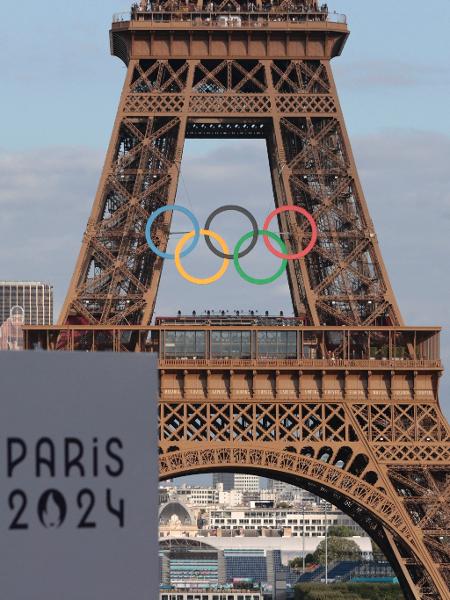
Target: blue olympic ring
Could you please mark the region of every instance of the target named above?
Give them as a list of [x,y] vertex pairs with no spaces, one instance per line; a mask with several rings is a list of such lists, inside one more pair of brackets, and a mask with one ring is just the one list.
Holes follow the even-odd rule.
[[151,238],[151,227],[158,216],[167,211],[179,211],[188,217],[192,222],[194,230],[194,236],[189,246],[181,253],[180,257],[185,257],[194,249],[198,242],[200,235],[200,227],[197,219],[193,213],[183,206],[172,205],[174,206],[164,206],[158,209],[153,213],[152,213],[147,222],[145,232],[146,241],[153,252],[161,258],[174,259],[176,255],[163,252],[156,247]]

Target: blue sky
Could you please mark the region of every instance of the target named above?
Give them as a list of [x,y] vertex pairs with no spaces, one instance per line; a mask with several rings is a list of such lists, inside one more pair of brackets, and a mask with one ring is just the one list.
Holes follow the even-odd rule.
[[[1,146],[10,149],[39,148],[46,145],[86,145],[93,148],[104,148],[108,140],[125,69],[119,61],[109,56],[108,30],[112,14],[126,9],[129,4],[127,0],[60,2],[53,0],[41,0],[40,2],[10,3],[2,13],[2,34],[0,44],[0,60],[3,88],[0,120]],[[348,15],[351,35],[342,57],[335,61],[336,76],[349,128],[351,134],[364,134],[381,128],[402,127],[450,133],[450,120],[448,116],[448,92],[450,61],[450,44],[448,40],[448,24],[450,20],[450,3],[446,0],[395,2],[388,0],[365,2],[358,0],[329,0],[330,8]]]
[[[108,34],[112,13],[127,9],[128,1],[93,2],[86,0],[67,3],[45,0],[36,3],[10,3],[2,13],[2,35],[0,39],[0,64],[2,83],[0,122],[0,238],[0,278],[43,279],[55,284],[56,306],[60,306],[74,264],[94,194],[126,70],[121,61],[110,56]],[[348,15],[351,35],[342,56],[333,62],[336,80],[363,185],[392,281],[407,324],[444,324],[443,357],[450,366],[449,306],[450,290],[450,115],[450,44],[448,30],[450,7],[448,0],[394,2],[387,0],[366,3],[359,0],[329,0],[331,8]],[[214,185],[214,205],[233,200],[263,213],[272,202],[264,146],[259,142],[188,142],[183,160],[179,201],[200,202],[199,211],[211,207],[211,191]],[[290,309],[285,282],[267,289],[263,298],[234,298],[229,280],[211,288],[201,301],[207,308],[227,304],[229,308]],[[182,286],[171,266],[164,271],[158,310],[203,308],[192,288]],[[446,374],[440,400],[450,414],[450,388]],[[249,168],[256,176],[249,179]]]

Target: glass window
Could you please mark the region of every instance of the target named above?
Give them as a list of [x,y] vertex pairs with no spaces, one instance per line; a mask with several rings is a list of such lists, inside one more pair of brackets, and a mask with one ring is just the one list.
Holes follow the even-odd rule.
[[164,358],[205,358],[205,331],[164,331]]
[[233,358],[251,358],[251,331],[211,331],[211,357],[228,359]]
[[284,358],[288,359],[297,357],[297,333],[294,331],[257,331],[258,357],[261,358]]

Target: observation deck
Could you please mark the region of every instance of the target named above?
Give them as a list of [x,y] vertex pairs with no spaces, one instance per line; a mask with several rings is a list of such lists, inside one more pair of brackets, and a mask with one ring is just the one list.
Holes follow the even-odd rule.
[[135,5],[130,12],[114,14],[110,35],[111,53],[127,63],[132,59],[155,58],[210,58],[227,56],[240,58],[251,57],[284,58],[305,58],[322,59],[337,56],[341,53],[349,33],[345,15],[329,11],[327,5],[308,7],[300,0],[296,3],[276,2],[267,3],[257,2],[201,2],[197,3],[153,2],[144,10]]
[[197,316],[157,317],[155,326],[119,326],[72,324],[60,326],[24,326],[24,346],[26,350],[104,352],[153,352],[159,355],[160,389],[161,399],[168,399],[172,402],[188,399],[204,400],[235,399],[257,400],[263,398],[272,402],[292,399],[310,401],[360,401],[394,399],[398,401],[437,400],[437,382],[443,370],[440,358],[440,327],[314,327],[301,324],[300,319],[270,316],[255,316],[250,314],[235,316]]
[[371,327],[367,328],[326,326],[316,327],[302,325],[300,319],[273,316],[257,317],[243,315],[239,317],[157,317],[155,326],[120,326],[69,324],[57,326],[24,326],[24,347],[28,350],[69,351],[158,352],[161,367],[187,366],[198,369],[226,366],[281,368],[341,368],[401,369],[422,368],[441,370],[440,351],[440,328],[418,327]]
[[303,401],[361,401],[394,399],[400,402],[437,401],[438,378],[443,371],[440,356],[440,327],[313,327],[303,324],[301,319],[281,316],[243,315],[218,315],[157,317],[153,326],[119,326],[72,324],[46,327],[24,326],[24,348],[28,350],[100,352],[155,352],[159,356],[160,399],[175,402],[182,400],[244,399],[251,402],[262,398],[271,402],[290,400]]

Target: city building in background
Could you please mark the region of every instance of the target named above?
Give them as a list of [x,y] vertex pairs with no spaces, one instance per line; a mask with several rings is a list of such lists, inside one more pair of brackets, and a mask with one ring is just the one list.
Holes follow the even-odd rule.
[[279,493],[293,492],[298,490],[299,489],[290,484],[277,480],[268,480],[268,489],[275,491]]
[[23,308],[19,306],[15,306],[10,309],[10,315],[0,326],[0,350],[7,350],[18,351],[23,350],[24,346],[23,326],[25,317]]
[[[211,537],[202,540],[173,537],[160,540],[160,568],[161,594],[168,594],[165,598],[179,600],[180,596],[188,600],[203,600],[205,592],[212,595],[204,597],[210,600],[251,600],[254,593],[267,600],[278,600],[292,598],[294,586],[299,582],[321,582],[325,573],[325,566],[318,564],[311,564],[304,572],[290,565],[291,560],[300,556],[304,552],[308,554],[313,553],[325,537],[306,538],[304,545],[294,538],[265,538],[260,536],[255,538],[231,538]],[[356,536],[352,538],[359,550],[359,559],[335,561],[329,565],[329,581],[368,580],[382,578],[391,582],[395,581],[395,574],[387,562],[374,562],[371,538]],[[185,591],[192,595],[186,596],[169,595]],[[231,590],[235,590],[236,596],[231,596]]]
[[202,590],[224,585],[226,580],[224,552],[199,540],[171,539],[160,541],[160,565],[161,585],[177,589]]
[[18,281],[0,281],[0,326],[11,317],[11,310],[17,307],[21,307],[24,312],[24,324],[29,325],[51,325],[53,322],[53,287],[47,283],[28,281],[24,282]]
[[283,499],[294,499],[298,498],[303,497],[305,501],[310,500],[319,501],[319,497],[315,496],[307,491],[290,484],[286,483],[282,481],[269,479],[268,482],[268,490],[272,491],[279,495]]
[[[159,522],[161,588],[160,599],[210,600],[250,600],[255,596],[265,600],[288,600],[293,598],[294,586],[299,582],[322,581],[325,574],[324,565],[313,563],[306,567],[306,557],[312,555],[330,534],[331,527],[343,529],[347,538],[355,543],[359,551],[358,556],[329,563],[329,580],[346,581],[362,579],[372,581],[380,577],[387,581],[395,581],[395,575],[388,563],[374,558],[372,542],[358,524],[340,510],[329,503],[295,486],[276,486],[269,480],[269,487],[253,491],[224,490],[224,482],[218,482],[213,486],[192,486],[186,483],[178,487],[173,481],[162,484],[159,490],[160,505]],[[303,569],[291,565],[291,560],[305,559]]]
[[160,600],[263,600],[263,595],[257,590],[234,589],[228,588],[209,590],[202,590],[201,595],[196,593],[191,590],[172,590],[160,591]]
[[238,473],[213,473],[213,486],[219,483],[223,484],[223,490],[226,491],[234,490],[242,492],[257,492],[260,488],[260,477],[253,475]]
[[298,508],[278,508],[242,507],[211,509],[207,509],[204,515],[210,529],[216,536],[229,536],[235,534],[265,536],[276,535],[282,537],[313,537],[324,536],[327,526],[347,526],[354,535],[364,535],[362,529],[348,516],[333,507],[325,513],[324,506],[314,505],[309,507],[304,511]]
[[160,503],[160,537],[258,537],[307,538],[324,536],[327,529],[332,526],[344,527],[355,536],[365,536],[364,532],[358,524],[336,507],[298,489],[289,502],[284,500],[286,494],[268,489],[261,489],[257,492],[243,493],[235,490],[223,491],[223,484],[216,484],[216,487],[185,486],[179,487],[161,487],[159,491]]
[[37,282],[0,281],[0,350],[10,350],[17,351],[24,349],[22,325],[51,325],[53,321],[53,287],[47,283]]

